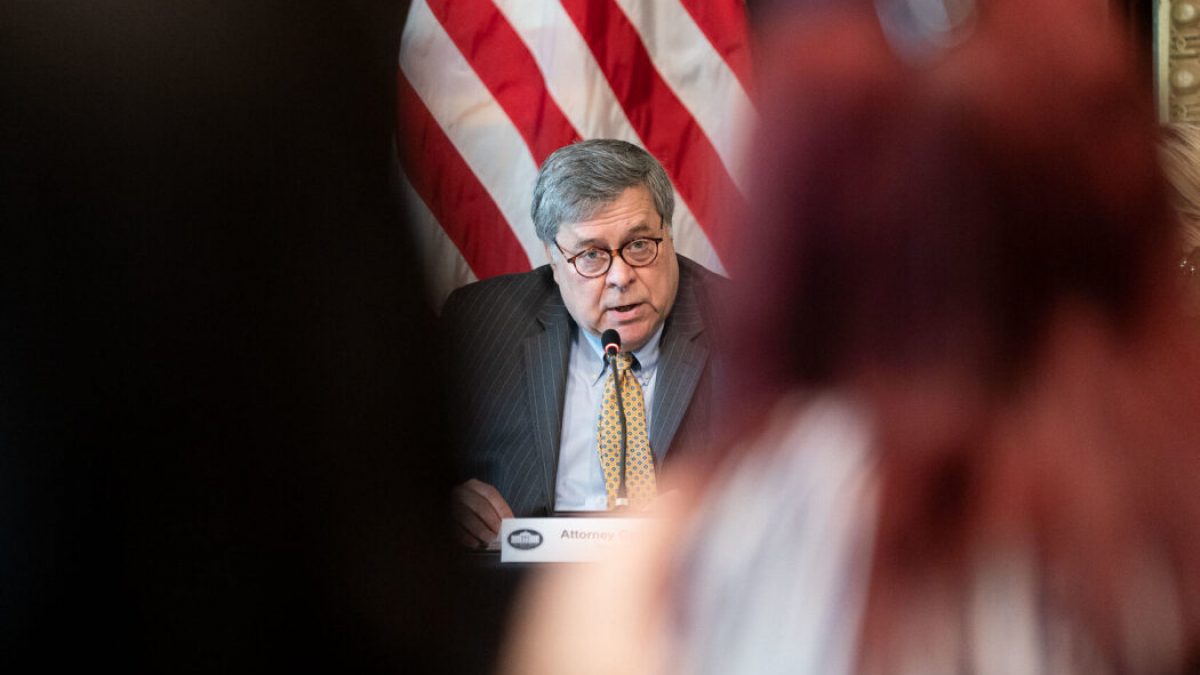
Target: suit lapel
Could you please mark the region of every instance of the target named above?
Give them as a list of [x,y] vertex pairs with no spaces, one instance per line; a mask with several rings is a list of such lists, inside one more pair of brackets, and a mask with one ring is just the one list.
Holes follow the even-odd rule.
[[566,376],[570,346],[571,320],[556,287],[548,296],[537,317],[540,327],[524,341],[525,389],[528,393],[534,449],[543,470],[542,481],[545,491],[545,504],[553,512]]
[[671,443],[690,404],[708,358],[709,348],[702,336],[704,325],[698,301],[686,273],[681,269],[680,285],[675,303],[663,333],[658,371],[660,379],[655,389],[650,435],[650,443],[659,467],[670,449]]

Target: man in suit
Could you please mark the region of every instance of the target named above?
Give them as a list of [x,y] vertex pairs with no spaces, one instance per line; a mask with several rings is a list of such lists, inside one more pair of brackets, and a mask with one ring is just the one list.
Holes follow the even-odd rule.
[[454,514],[465,543],[478,546],[495,539],[503,517],[552,515],[557,511],[604,510],[612,505],[611,473],[607,482],[596,437],[608,377],[599,336],[608,328],[619,331],[623,351],[633,354],[632,372],[637,380],[633,401],[625,400],[626,417],[644,408],[655,475],[677,460],[681,449],[711,440],[715,374],[710,354],[715,295],[725,280],[675,252],[672,239],[673,190],[664,169],[647,151],[620,140],[590,140],[566,146],[550,156],[540,170],[533,196],[532,219],[551,263],[530,272],[493,278],[458,289],[447,301],[443,317],[456,360],[461,436],[467,481],[454,488]]

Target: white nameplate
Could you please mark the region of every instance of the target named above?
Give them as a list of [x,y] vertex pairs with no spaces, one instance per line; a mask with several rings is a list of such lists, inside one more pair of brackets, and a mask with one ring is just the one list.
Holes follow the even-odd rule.
[[601,558],[616,545],[625,541],[645,525],[646,518],[598,517],[571,517],[567,518],[515,518],[502,520],[500,536],[501,562],[528,563],[557,562],[592,562]]

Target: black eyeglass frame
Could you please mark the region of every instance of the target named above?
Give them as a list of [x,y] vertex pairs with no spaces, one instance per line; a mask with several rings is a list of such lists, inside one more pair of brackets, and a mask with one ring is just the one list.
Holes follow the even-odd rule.
[[[657,260],[664,237],[646,237],[642,236],[627,242],[616,249],[608,249],[597,247],[589,247],[571,257],[554,239],[553,242],[566,262],[570,264],[580,276],[591,279],[601,277],[608,273],[616,257],[620,256],[624,263],[633,268],[643,268],[654,264]],[[590,276],[583,273],[576,264],[577,258],[591,251],[599,251],[608,254],[608,263],[601,272]],[[629,246],[640,241],[652,241],[655,245],[654,256],[648,262],[640,264],[631,263],[624,256],[624,250]]]

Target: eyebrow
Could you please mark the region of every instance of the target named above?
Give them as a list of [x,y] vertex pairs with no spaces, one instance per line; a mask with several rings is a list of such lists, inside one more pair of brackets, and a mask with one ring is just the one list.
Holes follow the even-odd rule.
[[[629,230],[626,234],[627,237],[621,245],[640,238],[646,234],[655,232],[654,228],[644,223],[642,223]],[[576,243],[576,248],[606,248],[607,243],[595,238],[587,238]]]

